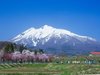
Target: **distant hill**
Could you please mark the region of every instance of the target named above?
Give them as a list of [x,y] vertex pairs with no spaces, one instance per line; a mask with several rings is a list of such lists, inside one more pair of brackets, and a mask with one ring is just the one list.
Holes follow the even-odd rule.
[[6,45],[10,43],[11,42],[4,41],[0,41],[0,49],[3,49],[5,46]]
[[0,41],[0,50],[5,50],[6,52],[18,50],[19,51],[23,51],[21,50],[25,49],[27,48],[22,45],[23,44],[18,44],[7,41]]

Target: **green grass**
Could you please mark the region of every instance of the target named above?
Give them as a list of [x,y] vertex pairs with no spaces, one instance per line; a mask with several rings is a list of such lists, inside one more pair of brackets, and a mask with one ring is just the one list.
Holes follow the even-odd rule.
[[100,64],[90,64],[92,65],[84,64],[62,64],[48,63],[36,63],[32,64],[0,64],[0,75],[73,75],[88,74],[100,74]]

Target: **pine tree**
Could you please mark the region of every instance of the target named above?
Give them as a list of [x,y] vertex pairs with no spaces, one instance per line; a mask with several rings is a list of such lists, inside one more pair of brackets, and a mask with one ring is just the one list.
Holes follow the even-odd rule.
[[6,53],[7,51],[7,53],[10,52],[14,52],[14,48],[13,44],[7,44],[4,49]]
[[39,53],[42,54],[44,53],[44,50],[43,49],[39,49]]

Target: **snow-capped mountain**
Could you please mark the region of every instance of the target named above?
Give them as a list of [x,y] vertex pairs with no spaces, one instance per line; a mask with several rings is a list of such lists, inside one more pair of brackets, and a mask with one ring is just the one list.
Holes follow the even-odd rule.
[[32,48],[39,48],[47,50],[45,51],[47,52],[59,54],[64,52],[66,54],[86,53],[94,50],[98,50],[98,46],[99,48],[97,41],[93,38],[86,36],[81,36],[77,34],[76,34],[64,29],[59,29],[46,25],[42,26],[42,27],[37,29],[35,28],[31,28],[23,32],[12,39],[12,41],[18,44],[24,44],[24,45],[29,47]]

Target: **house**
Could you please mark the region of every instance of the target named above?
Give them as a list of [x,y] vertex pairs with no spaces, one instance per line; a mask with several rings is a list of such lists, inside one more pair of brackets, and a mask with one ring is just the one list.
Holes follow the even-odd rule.
[[100,57],[100,52],[92,52],[91,51],[90,56],[93,56]]

